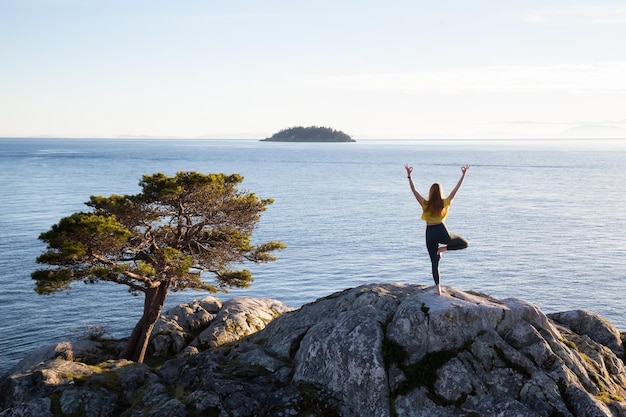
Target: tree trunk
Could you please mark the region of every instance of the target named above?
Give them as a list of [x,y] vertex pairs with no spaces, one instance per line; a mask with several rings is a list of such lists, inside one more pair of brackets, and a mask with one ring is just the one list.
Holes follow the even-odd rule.
[[128,344],[120,356],[120,358],[130,360],[139,363],[143,363],[144,358],[152,331],[159,317],[164,305],[165,300],[168,294],[168,285],[162,282],[160,286],[146,290],[145,293],[144,310],[141,318],[136,325],[129,339]]

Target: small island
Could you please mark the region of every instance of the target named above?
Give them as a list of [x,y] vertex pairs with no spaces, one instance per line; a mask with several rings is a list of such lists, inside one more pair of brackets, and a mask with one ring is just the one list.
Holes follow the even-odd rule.
[[281,130],[270,137],[260,140],[263,141],[286,142],[356,142],[351,136],[341,131],[335,130],[331,128],[314,126],[306,127],[298,126]]

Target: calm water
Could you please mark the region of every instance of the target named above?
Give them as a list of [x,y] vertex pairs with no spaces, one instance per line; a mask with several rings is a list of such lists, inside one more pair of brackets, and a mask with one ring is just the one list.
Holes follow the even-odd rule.
[[[479,290],[500,298],[519,297],[534,303],[546,312],[583,308],[601,314],[625,331],[626,237],[626,146],[621,142],[557,142],[367,141],[333,144],[284,144],[253,141],[147,140],[0,140],[0,365],[0,373],[16,362],[24,353],[49,343],[79,335],[89,323],[103,325],[116,336],[126,335],[141,315],[142,300],[115,284],[86,285],[77,282],[71,291],[42,297],[34,292],[30,274],[37,266],[33,260],[45,249],[37,237],[62,217],[85,209],[89,195],[136,194],[141,174],[159,172],[170,174],[183,170],[244,174],[243,188],[276,200],[264,214],[255,236],[258,241],[277,239],[289,245],[276,263],[250,267],[257,279],[250,288],[219,295],[222,299],[242,295],[275,298],[295,307],[345,288],[371,282],[411,282],[432,285],[419,208],[409,189],[403,165],[406,161],[415,166],[414,181],[424,194],[432,182],[440,181],[448,193],[460,177],[460,165],[473,164],[452,208],[447,227],[471,240],[469,250],[445,254],[441,265],[442,284],[465,290]],[[170,294],[166,308],[205,295],[192,292]]]

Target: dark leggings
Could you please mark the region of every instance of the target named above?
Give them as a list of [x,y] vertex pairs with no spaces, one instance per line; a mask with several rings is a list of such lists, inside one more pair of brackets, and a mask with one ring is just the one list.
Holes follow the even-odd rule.
[[467,248],[469,246],[469,242],[464,237],[449,233],[444,223],[441,223],[436,225],[427,225],[426,230],[426,245],[430,257],[432,268],[432,273],[435,284],[439,284],[440,280],[439,273],[439,260],[438,253],[439,244],[446,245],[447,250],[459,250]]

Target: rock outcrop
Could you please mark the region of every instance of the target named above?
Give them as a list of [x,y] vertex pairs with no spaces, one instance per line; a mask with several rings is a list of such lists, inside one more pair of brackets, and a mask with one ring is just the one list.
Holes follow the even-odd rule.
[[545,315],[531,303],[516,299],[496,299],[485,294],[447,287],[445,296],[436,296],[432,288],[418,285],[382,284],[361,286],[325,297],[294,311],[274,300],[243,299],[221,303],[216,299],[179,306],[165,314],[153,340],[152,353],[160,355],[147,361],[151,366],[106,358],[106,346],[101,342],[62,344],[26,358],[5,378],[0,389],[0,417],[36,415],[139,416],[339,416],[351,417],[456,416],[556,416],[567,417],[626,416],[626,377],[623,336],[605,319],[583,310]]

